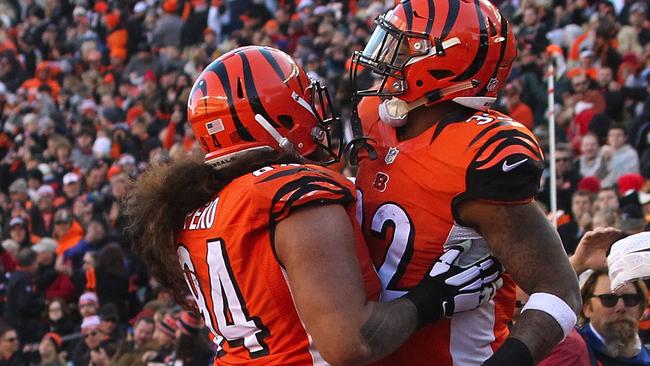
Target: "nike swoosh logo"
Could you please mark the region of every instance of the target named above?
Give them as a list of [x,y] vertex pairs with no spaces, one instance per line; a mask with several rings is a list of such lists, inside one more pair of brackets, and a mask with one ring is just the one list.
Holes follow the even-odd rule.
[[503,172],[508,172],[514,169],[524,163],[529,159],[527,158],[525,158],[525,159],[509,165],[507,162],[507,160],[503,162],[502,168]]

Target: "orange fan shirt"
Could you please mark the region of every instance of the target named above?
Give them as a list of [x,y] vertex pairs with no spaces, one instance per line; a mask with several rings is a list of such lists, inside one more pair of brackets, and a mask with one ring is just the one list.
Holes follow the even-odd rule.
[[218,350],[214,365],[325,365],[302,324],[292,300],[287,275],[276,257],[274,249],[274,227],[297,207],[316,204],[340,204],[345,206],[356,231],[358,256],[369,299],[378,299],[379,284],[359,227],[355,222],[356,202],[354,187],[351,182],[339,174],[315,165],[290,165],[269,166],[235,179],[202,207],[187,215],[184,227],[175,234],[178,257],[184,271],[188,285],[208,328],[212,333]]

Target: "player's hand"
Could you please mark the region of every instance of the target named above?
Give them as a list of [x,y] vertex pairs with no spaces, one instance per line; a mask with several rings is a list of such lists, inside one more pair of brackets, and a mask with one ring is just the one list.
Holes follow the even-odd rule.
[[490,301],[502,285],[501,276],[503,269],[500,263],[492,256],[480,260],[468,266],[462,267],[457,264],[459,258],[464,250],[462,246],[455,246],[448,249],[438,260],[434,265],[429,274],[430,280],[438,282],[447,296],[443,300],[444,315],[448,317],[456,313],[475,309],[484,303]]
[[607,254],[612,244],[623,237],[623,233],[619,230],[614,228],[598,228],[586,233],[578,244],[574,255],[569,259],[574,271],[579,274],[588,269],[599,270],[607,268]]
[[404,297],[412,301],[416,306],[420,320],[420,324],[425,324],[438,319],[443,316],[449,317],[456,313],[474,309],[493,298],[502,283],[501,276],[503,269],[499,262],[494,257],[488,257],[464,267],[457,264],[459,258],[464,250],[462,246],[452,246],[435,263],[430,271],[418,285],[407,293]]

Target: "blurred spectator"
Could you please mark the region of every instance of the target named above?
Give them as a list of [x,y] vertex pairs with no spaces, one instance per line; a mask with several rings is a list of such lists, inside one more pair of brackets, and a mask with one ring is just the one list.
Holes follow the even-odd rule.
[[521,101],[521,89],[515,84],[511,83],[506,86],[504,93],[504,103],[507,110],[507,114],[515,120],[522,123],[526,127],[531,130],[533,129],[534,119],[533,114],[529,106]]
[[38,270],[36,280],[36,285],[39,290],[44,293],[46,299],[61,298],[71,300],[76,292],[72,282],[68,274],[61,272],[56,268],[55,261],[55,257],[54,253],[58,244],[50,238],[43,238],[31,248],[36,252],[37,256],[36,261],[38,265]]
[[102,305],[99,312],[99,316],[101,321],[101,326],[104,333],[106,334],[109,341],[115,343],[122,339],[125,335],[119,325],[120,321],[118,308],[112,303],[107,303]]
[[645,228],[647,224],[643,211],[642,207],[638,204],[629,204],[620,208],[620,229],[626,234],[630,235],[638,233],[645,231]]
[[592,133],[587,133],[582,137],[580,147],[580,155],[576,163],[579,174],[583,177],[593,176],[598,178],[599,180],[603,178],[607,172],[607,168],[602,159],[599,153],[600,146],[599,145],[597,136]]
[[200,335],[200,330],[204,328],[203,323],[203,319],[195,313],[186,311],[181,311],[178,321],[178,326],[179,330],[176,343],[175,352],[172,357],[182,362],[184,366],[203,366],[206,362],[210,363],[211,355],[210,346],[207,341],[207,338]]
[[143,357],[145,360],[156,363],[166,363],[170,360],[175,349],[175,342],[177,330],[177,319],[170,313],[166,313],[161,319],[157,321],[153,335],[153,339],[156,343],[158,350],[147,352]]
[[152,340],[154,329],[154,320],[150,317],[145,316],[138,319],[134,325],[133,334],[133,340],[129,341],[124,341],[120,344],[114,357],[114,365],[119,366],[144,365],[147,363],[142,360],[142,356],[149,351],[155,351],[156,347],[155,343]]
[[40,358],[40,362],[35,365],[37,366],[63,366],[64,363],[61,360],[60,353],[62,345],[62,339],[59,334],[50,332],[45,334],[40,342],[38,347],[38,351]]
[[58,243],[56,254],[59,255],[63,254],[78,243],[84,235],[83,230],[77,221],[73,219],[72,215],[68,209],[58,209],[54,216],[54,222],[53,237]]
[[71,334],[74,330],[75,326],[71,318],[69,308],[66,302],[60,298],[52,298],[47,305],[47,331],[55,333],[64,336]]
[[18,269],[11,273],[7,286],[7,298],[4,311],[5,320],[9,322],[15,329],[23,342],[32,342],[40,340],[40,336],[34,333],[38,326],[38,319],[43,310],[44,302],[44,297],[35,286],[35,276],[38,269],[38,265],[36,261],[37,255],[31,248],[22,248],[17,255]]
[[583,308],[581,318],[583,326],[580,331],[590,350],[603,365],[629,364],[636,365],[644,365],[650,363],[650,352],[642,345],[638,335],[638,322],[647,303],[647,301],[639,281],[625,285],[620,295],[612,294],[610,287],[610,281],[606,271],[596,270],[589,277],[582,287]]
[[0,323],[0,365],[5,366],[24,366],[26,362],[20,349],[19,339],[15,329],[11,326],[4,323]]
[[[557,184],[557,208],[566,212],[570,212],[571,208],[571,199],[574,192],[576,191],[580,176],[573,163],[573,155],[570,146],[566,144],[557,144],[555,153]],[[550,175],[547,170],[545,173],[545,179],[542,186],[542,191],[539,198],[550,208]]]
[[115,343],[108,341],[102,341],[96,348],[91,349],[90,353],[90,357],[91,365],[96,366],[108,366],[112,364],[111,361],[112,357],[114,356],[116,351],[116,347]]
[[615,211],[617,210],[619,206],[618,195],[616,189],[613,187],[603,187],[598,193],[596,199],[594,203],[594,211],[612,210]]
[[601,155],[603,159],[608,165],[608,174],[602,180],[602,185],[605,187],[614,185],[620,176],[630,173],[639,173],[639,158],[637,152],[626,142],[627,136],[626,131],[624,127],[620,125],[612,125],[608,132],[608,144],[601,147]]
[[86,292],[81,295],[79,299],[78,306],[79,312],[82,318],[88,318],[94,315],[97,315],[99,310],[99,302],[97,296],[94,292]]
[[591,210],[593,197],[593,193],[586,191],[577,191],[572,195],[572,200],[570,220],[568,223],[558,226],[558,232],[562,240],[564,246],[565,252],[569,255],[573,254],[578,243],[584,234],[592,228],[592,214]]
[[83,340],[79,342],[75,348],[71,351],[70,358],[74,366],[88,365],[90,362],[90,352],[102,343],[106,339],[106,335],[103,332],[100,325],[100,318],[96,315],[93,315],[84,317],[81,326],[81,332],[83,335]]

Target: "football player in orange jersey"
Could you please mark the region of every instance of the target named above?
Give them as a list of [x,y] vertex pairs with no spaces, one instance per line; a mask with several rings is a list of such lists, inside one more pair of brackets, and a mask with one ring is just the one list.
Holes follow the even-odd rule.
[[491,257],[461,268],[453,263],[463,249],[451,248],[431,269],[430,274],[403,299],[378,304],[379,284],[355,217],[357,203],[353,184],[342,176],[312,163],[338,160],[339,120],[333,114],[326,89],[308,78],[305,72],[286,54],[267,47],[246,47],[229,52],[210,64],[194,83],[188,103],[188,119],[206,156],[201,162],[181,161],[154,167],[140,177],[129,198],[128,211],[135,240],[134,249],[143,256],[153,276],[172,289],[180,301],[189,291],[217,346],[216,365],[285,365],[362,364],[384,357],[398,347],[418,327],[457,312],[472,309],[489,300],[496,291],[500,268]]
[[[362,204],[359,208],[360,222],[382,285],[382,301],[400,297],[425,276],[428,267],[450,246],[462,244],[467,248],[463,256],[473,260],[492,254],[507,268],[503,287],[492,301],[476,309],[421,328],[400,349],[384,360],[384,364],[463,366],[482,365],[531,365],[537,362],[573,328],[580,302],[577,279],[569,264],[557,233],[534,202],[544,164],[542,151],[532,134],[520,123],[489,108],[508,77],[516,51],[511,25],[488,0],[402,0],[396,7],[377,18],[375,30],[363,51],[354,54],[351,75],[354,83],[357,68],[370,68],[379,78],[372,90],[356,90],[357,95],[363,98],[358,114],[363,120],[352,120],[358,138],[351,146],[352,160],[360,161],[356,183]],[[514,305],[514,282],[531,295],[521,318],[509,332],[507,327]],[[363,138],[359,134],[361,124],[367,136]]]

